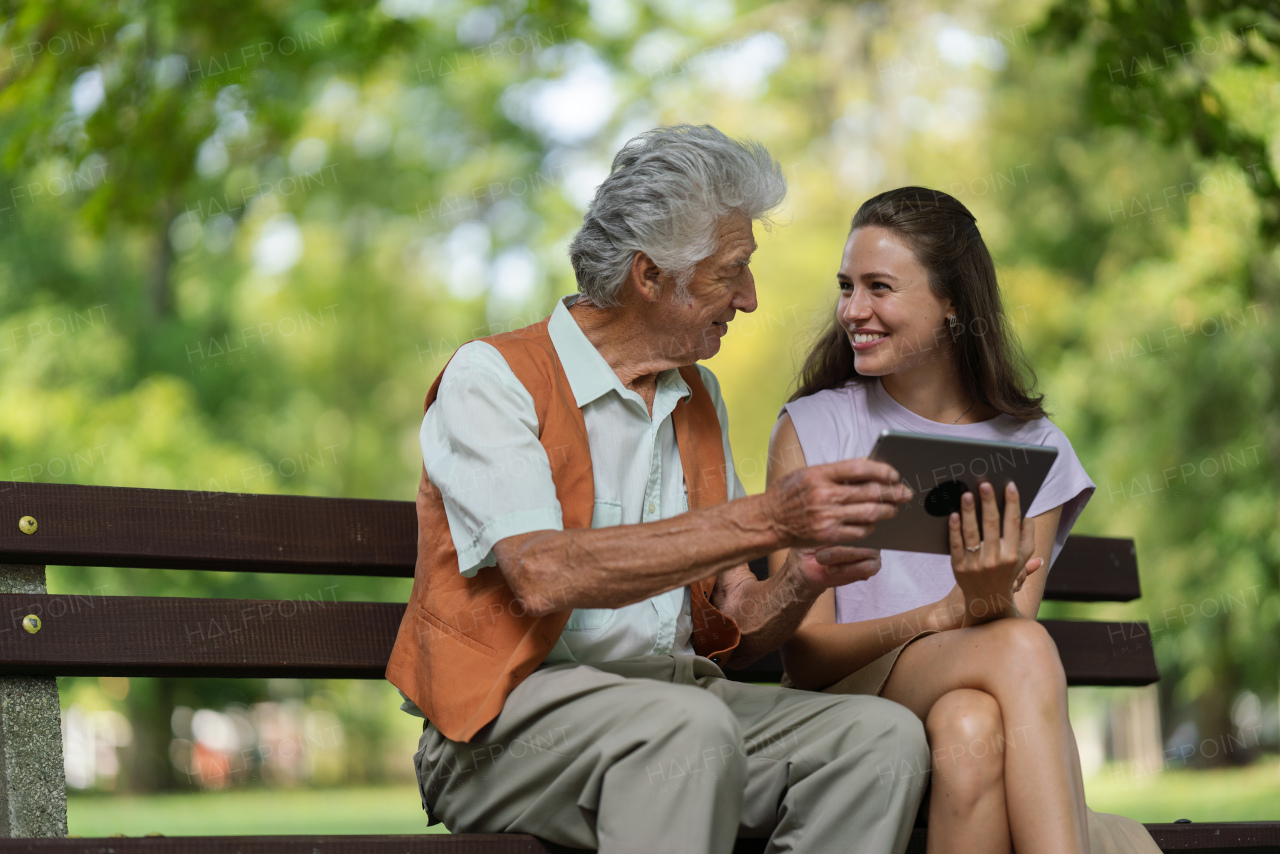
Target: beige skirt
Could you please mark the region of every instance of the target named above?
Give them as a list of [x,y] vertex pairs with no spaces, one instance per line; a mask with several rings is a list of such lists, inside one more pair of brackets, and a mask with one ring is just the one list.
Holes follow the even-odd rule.
[[900,654],[910,644],[916,640],[936,632],[932,630],[924,630],[914,635],[902,644],[825,689],[823,693],[844,694],[865,694],[877,696],[881,695]]
[[[1161,851],[1143,825],[1135,820],[1118,815],[1097,813],[1087,809],[1087,819],[1091,854],[1161,854]],[[825,689],[823,693],[881,695],[900,654],[913,641],[936,632],[923,630],[899,646]],[[927,799],[921,810],[927,811]],[[784,686],[789,682],[784,675]]]

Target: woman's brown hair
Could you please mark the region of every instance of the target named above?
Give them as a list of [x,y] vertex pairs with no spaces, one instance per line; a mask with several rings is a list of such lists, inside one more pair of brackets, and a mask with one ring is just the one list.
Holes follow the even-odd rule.
[[[963,387],[969,397],[1024,422],[1045,416],[1042,396],[1034,393],[1036,377],[1010,327],[999,294],[994,262],[978,230],[975,217],[957,199],[945,193],[918,187],[906,187],[885,192],[863,203],[852,220],[850,233],[865,226],[878,226],[894,232],[914,254],[917,261],[927,270],[932,294],[953,303],[957,320],[951,339]],[[848,335],[833,313],[829,327],[821,334],[804,362],[798,389],[789,400],[793,401],[822,390],[840,387],[850,380],[863,381],[874,379],[857,374]]]

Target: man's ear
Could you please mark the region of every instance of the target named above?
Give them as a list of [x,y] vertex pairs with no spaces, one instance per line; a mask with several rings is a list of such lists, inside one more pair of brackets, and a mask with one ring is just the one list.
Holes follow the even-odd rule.
[[627,280],[630,287],[643,299],[648,302],[654,302],[659,298],[662,289],[661,284],[662,272],[651,258],[642,252],[636,252],[633,258],[631,269]]

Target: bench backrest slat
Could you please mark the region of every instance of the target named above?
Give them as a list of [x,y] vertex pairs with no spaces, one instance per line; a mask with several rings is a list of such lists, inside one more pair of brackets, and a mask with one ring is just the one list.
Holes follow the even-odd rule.
[[1044,599],[1049,600],[1095,602],[1119,602],[1132,601],[1142,597],[1134,542],[1130,539],[1072,535],[1067,540],[1048,576]]
[[[1041,620],[1057,647],[1069,685],[1126,686],[1142,686],[1158,681],[1159,675],[1151,644],[1148,624],[1144,622],[1109,622]],[[776,650],[743,670],[727,672],[731,679],[747,682],[775,683],[780,680],[783,670],[781,656]]]
[[[0,606],[6,617],[0,625],[0,673],[7,675],[99,675],[227,677],[382,678],[406,605],[398,603],[339,602],[311,599],[265,601],[166,597],[125,597],[34,594],[0,594]],[[21,626],[26,614],[38,615],[43,625],[32,635]]]
[[[15,563],[412,577],[416,550],[416,518],[413,502],[144,489],[56,484],[0,482],[0,561]],[[1133,541],[1128,539],[1071,536],[1048,577],[1045,600],[1094,601],[1130,601],[1141,596]],[[30,515],[38,521],[38,532],[29,536],[18,529],[17,519]],[[765,558],[751,563],[758,577],[767,576]]]
[[[413,502],[162,490],[56,484],[0,482],[0,561],[15,563],[413,577],[417,524]],[[18,520],[25,515],[37,519],[37,532],[29,535],[19,531]]]
[[[0,675],[112,675],[221,677],[382,678],[405,607],[402,603],[337,602],[319,599],[265,601],[155,597],[118,597],[35,594],[0,594],[0,608],[8,616],[0,626]],[[1158,679],[1146,624],[1044,621],[1059,647],[1070,684],[1142,685]],[[739,681],[779,681],[782,663],[775,652],[752,667],[728,674]],[[43,624],[36,634],[28,634],[20,625],[27,614],[39,615]]]
[[[1140,598],[1141,594],[1134,544],[1131,539],[1071,535],[1049,573],[1043,598],[1047,600],[1099,602],[1103,601],[1124,602]],[[750,563],[753,573],[760,579],[768,578],[767,559],[761,558]]]

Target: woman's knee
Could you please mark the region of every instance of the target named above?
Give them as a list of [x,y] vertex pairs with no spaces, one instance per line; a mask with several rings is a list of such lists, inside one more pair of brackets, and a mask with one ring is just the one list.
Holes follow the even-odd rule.
[[946,781],[948,789],[967,801],[975,801],[1003,778],[1005,741],[1002,715],[998,702],[987,692],[969,689],[961,689],[945,693],[930,710],[926,718],[925,727],[929,737],[934,775]]
[[992,669],[1014,680],[1020,685],[1043,695],[1065,689],[1065,672],[1055,643],[1042,624],[1032,619],[1019,618],[998,620],[983,627],[990,642],[987,658]]
[[958,689],[946,693],[936,701],[926,717],[925,724],[931,743],[939,736],[965,740],[987,738],[1002,731],[1003,722],[999,703],[987,692],[971,689]]

